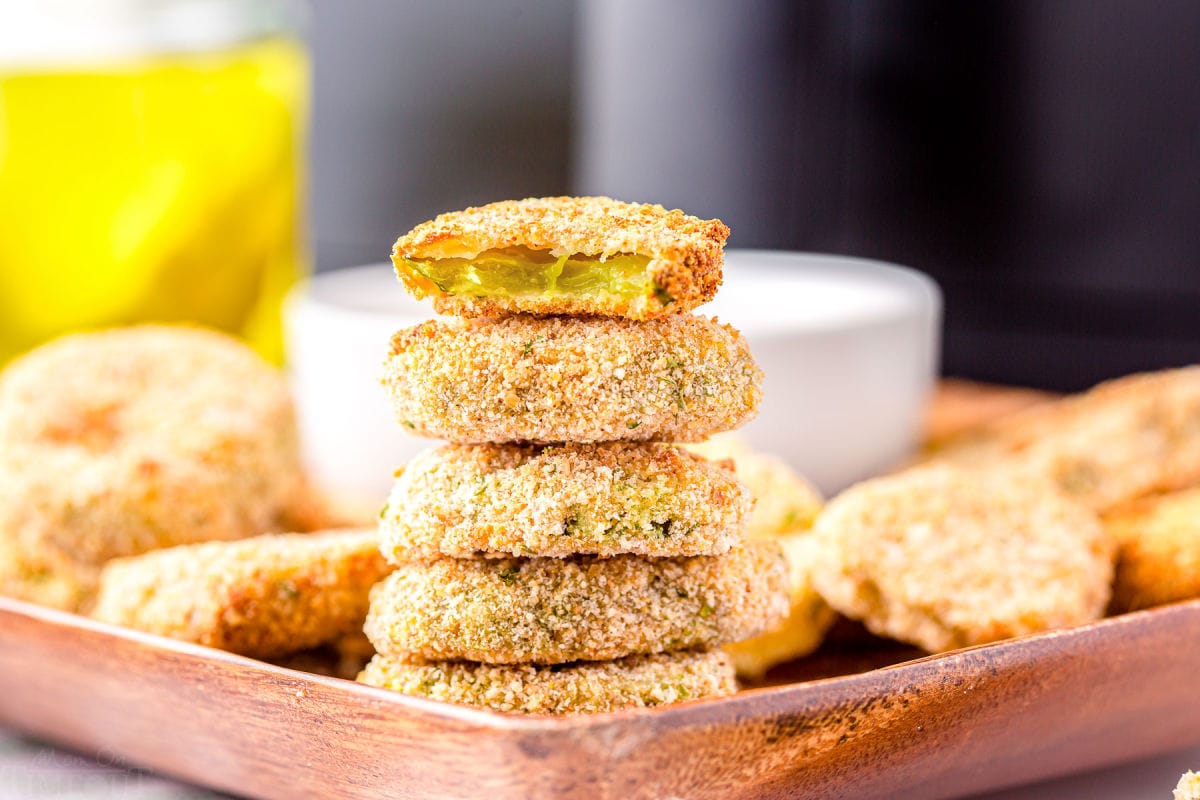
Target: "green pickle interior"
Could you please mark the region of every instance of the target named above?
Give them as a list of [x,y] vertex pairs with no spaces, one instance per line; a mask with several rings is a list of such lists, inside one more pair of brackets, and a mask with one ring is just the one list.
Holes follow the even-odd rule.
[[475,258],[405,259],[409,267],[435,284],[441,292],[452,295],[471,295],[489,297],[540,295],[549,297],[558,296],[615,297],[632,300],[644,295],[651,281],[647,274],[648,256],[618,254],[603,260],[582,254],[554,256],[550,252],[514,247],[484,251]]

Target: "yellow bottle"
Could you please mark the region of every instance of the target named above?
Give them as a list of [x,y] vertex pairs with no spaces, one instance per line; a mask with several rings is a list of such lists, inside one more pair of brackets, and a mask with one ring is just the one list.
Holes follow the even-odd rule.
[[[0,62],[0,364],[22,351],[66,331],[151,320],[200,322],[242,335],[266,356],[278,361],[281,354],[279,308],[284,292],[307,266],[300,224],[302,137],[309,91],[307,54],[295,39],[281,34],[249,35],[225,24],[215,46],[211,29],[197,46],[179,46],[180,35],[169,36],[169,46],[129,47],[130,36],[121,42],[128,55],[100,46],[101,56]],[[207,3],[236,9],[246,3]],[[140,20],[115,20],[126,29]]]

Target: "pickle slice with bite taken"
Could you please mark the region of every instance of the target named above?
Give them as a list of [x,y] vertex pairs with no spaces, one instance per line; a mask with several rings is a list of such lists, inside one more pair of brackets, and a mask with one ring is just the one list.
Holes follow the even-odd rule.
[[512,314],[609,316],[641,320],[685,313],[712,299],[721,281],[724,243],[730,230],[718,219],[705,220],[656,205],[623,202],[603,197],[549,197],[497,202],[441,215],[417,226],[396,240],[391,254],[398,278],[416,298],[432,298],[435,311],[467,317],[491,317]]
[[649,293],[656,293],[661,301],[664,290],[649,277],[647,267],[651,259],[644,255],[618,254],[605,258],[580,254],[556,255],[547,250],[535,250],[519,246],[485,251],[474,258],[405,258],[401,261],[413,273],[429,283],[424,288],[430,293],[495,298],[516,298],[524,296],[547,298],[570,296],[600,300],[614,300],[632,303]]

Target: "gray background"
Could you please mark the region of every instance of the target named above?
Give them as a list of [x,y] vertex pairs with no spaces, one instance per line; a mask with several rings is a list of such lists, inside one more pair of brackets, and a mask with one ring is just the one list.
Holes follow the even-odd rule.
[[500,199],[566,192],[568,179],[575,5],[567,0],[319,0],[311,3],[308,27],[314,69],[314,109],[311,133],[310,222],[317,266],[326,269],[385,260],[398,234],[437,213]]
[[917,267],[935,277],[946,295],[945,369],[966,377],[1075,391],[1117,374],[1200,361],[1200,47],[1200,4],[1186,0],[979,0],[809,0],[446,0],[442,2],[314,0],[311,10],[315,89],[312,148],[311,218],[317,265],[325,269],[384,259],[395,236],[436,213],[497,199],[555,193],[607,193],[623,199],[655,201],[726,220],[733,229],[730,246],[788,248],[872,257]]

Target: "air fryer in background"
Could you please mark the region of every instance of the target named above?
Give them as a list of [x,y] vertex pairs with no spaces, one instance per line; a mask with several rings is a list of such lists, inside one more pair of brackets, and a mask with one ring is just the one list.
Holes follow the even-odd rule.
[[924,2],[747,0],[743,1],[585,0],[580,10],[574,191],[654,199],[725,219],[736,233],[729,245],[828,251],[890,260],[927,271],[946,294],[945,372],[972,378],[1072,390],[1127,372],[1200,361],[1200,53],[1200,5],[1186,2]]

